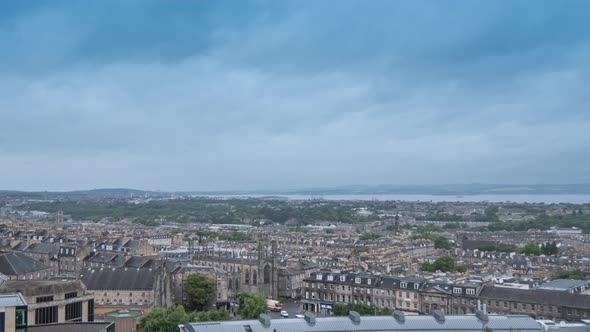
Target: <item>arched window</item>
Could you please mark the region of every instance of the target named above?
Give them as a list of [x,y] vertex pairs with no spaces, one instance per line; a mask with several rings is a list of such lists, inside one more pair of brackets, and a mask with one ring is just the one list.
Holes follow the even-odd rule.
[[237,277],[235,280],[235,290],[238,291],[240,289],[239,280]]
[[264,268],[264,283],[270,283],[271,279],[271,269],[269,265],[266,265]]
[[252,283],[253,285],[257,285],[257,272],[258,271],[254,270],[252,272]]
[[246,268],[245,273],[245,277],[244,284],[249,285],[250,283],[250,273],[249,269]]
[[230,277],[228,285],[228,289],[232,290],[231,289],[233,288],[233,281]]

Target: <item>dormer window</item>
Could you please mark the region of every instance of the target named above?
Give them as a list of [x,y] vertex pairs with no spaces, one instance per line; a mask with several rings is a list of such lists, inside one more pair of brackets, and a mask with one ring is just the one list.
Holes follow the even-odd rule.
[[466,294],[469,295],[475,295],[475,289],[466,289]]
[[419,289],[420,285],[421,284],[415,283],[414,285],[414,289],[417,290]]
[[370,278],[368,279],[367,280],[367,284],[370,285],[371,285],[372,281]]
[[328,281],[333,281],[333,275],[328,275],[327,278]]
[[340,276],[340,281],[344,281],[342,282],[346,281],[346,276]]
[[322,276],[319,272],[317,275],[316,273],[316,280],[322,280]]
[[456,294],[462,294],[462,288],[456,287],[453,288],[453,293]]
[[400,282],[400,288],[406,288],[407,287],[407,283],[405,282]]
[[360,284],[361,282],[361,278],[357,278],[359,277],[355,278],[355,282],[356,284]]

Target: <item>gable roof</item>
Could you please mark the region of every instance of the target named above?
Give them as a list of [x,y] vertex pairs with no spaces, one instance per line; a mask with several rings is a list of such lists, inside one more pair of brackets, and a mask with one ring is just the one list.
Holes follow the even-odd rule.
[[157,270],[149,268],[145,269],[139,268],[96,268],[92,269],[86,269],[81,271],[81,279],[86,286],[88,290],[152,290],[157,276]]
[[33,272],[49,269],[50,267],[19,252],[11,252],[9,253],[0,254],[0,273],[7,275],[20,275]]

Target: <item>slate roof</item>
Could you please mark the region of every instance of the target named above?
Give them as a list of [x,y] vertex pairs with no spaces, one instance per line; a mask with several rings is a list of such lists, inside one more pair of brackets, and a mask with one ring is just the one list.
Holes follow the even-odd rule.
[[154,260],[153,258],[145,256],[133,256],[127,260],[124,264],[124,267],[133,268],[156,268],[158,267],[160,262],[158,260]]
[[34,243],[30,245],[23,251],[38,254],[47,254],[47,255],[51,254],[56,250],[56,246],[54,244],[48,243]]
[[7,275],[20,275],[33,272],[49,269],[50,267],[42,263],[19,252],[13,252],[9,253],[0,254],[0,273]]
[[153,269],[121,268],[93,268],[89,269],[81,270],[81,279],[86,286],[88,290],[152,290],[153,288],[155,279],[157,275],[157,270]]
[[479,295],[480,299],[492,299],[502,301],[511,301],[523,303],[531,303],[545,305],[551,305],[589,309],[590,309],[590,295],[578,294],[574,294],[567,292],[558,292],[550,290],[535,289],[535,290],[518,289],[502,287],[495,287],[492,285],[484,285]]
[[99,252],[92,253],[84,259],[86,261],[92,263],[108,264],[114,266],[120,267],[124,266],[125,261],[124,257],[118,254],[109,252],[104,252]]
[[13,247],[12,249],[16,251],[24,251],[28,246],[27,242],[23,241]]
[[129,250],[133,250],[137,249],[138,246],[139,248],[140,241],[138,240],[129,240],[120,248],[128,248]]
[[561,279],[557,279],[546,283],[539,286],[539,289],[553,290],[560,291],[568,290],[588,285],[590,281],[586,280],[577,280]]

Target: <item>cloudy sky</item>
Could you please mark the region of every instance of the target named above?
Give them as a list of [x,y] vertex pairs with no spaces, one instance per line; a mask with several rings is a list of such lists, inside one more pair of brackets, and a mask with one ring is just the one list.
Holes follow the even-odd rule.
[[279,189],[364,184],[535,183],[590,183],[590,1],[342,1],[130,1],[4,1],[0,3],[0,189],[39,190],[61,190],[115,187],[174,190]]

